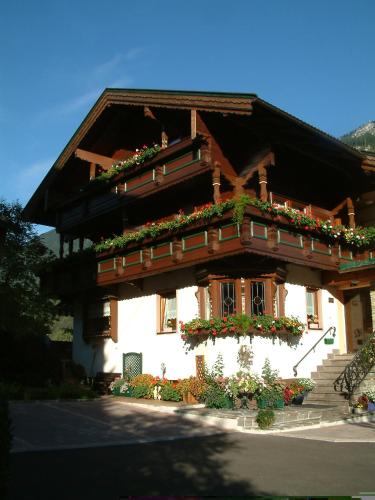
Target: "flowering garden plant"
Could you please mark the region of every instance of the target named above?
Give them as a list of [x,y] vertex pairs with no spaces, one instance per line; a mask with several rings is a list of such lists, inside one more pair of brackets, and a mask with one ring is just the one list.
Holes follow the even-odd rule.
[[363,394],[368,400],[368,402],[375,403],[375,387],[373,388],[367,389]]
[[221,317],[216,317],[208,320],[197,318],[185,323],[180,322],[181,338],[185,343],[189,343],[193,340],[209,338],[214,339],[217,337],[225,337],[230,336],[238,338],[242,336],[253,335],[273,336],[285,334],[290,334],[296,336],[301,336],[305,329],[305,325],[294,317],[283,317],[275,318],[271,315],[255,316],[251,316],[242,314]]

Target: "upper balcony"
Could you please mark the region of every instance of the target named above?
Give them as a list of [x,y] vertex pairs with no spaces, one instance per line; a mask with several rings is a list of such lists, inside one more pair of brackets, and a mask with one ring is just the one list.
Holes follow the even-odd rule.
[[58,218],[58,228],[60,232],[70,232],[74,227],[113,211],[119,209],[137,201],[183,182],[188,179],[209,171],[211,166],[211,154],[209,144],[200,136],[193,139],[185,139],[160,151],[156,156],[140,164],[136,164],[109,178],[93,178],[87,186],[73,198],[67,199],[63,206]]

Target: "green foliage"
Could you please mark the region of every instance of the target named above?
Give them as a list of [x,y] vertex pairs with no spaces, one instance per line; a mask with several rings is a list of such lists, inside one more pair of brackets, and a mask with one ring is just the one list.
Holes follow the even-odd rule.
[[178,390],[177,386],[172,386],[174,385],[170,382],[166,382],[161,386],[160,393],[161,399],[165,401],[175,401],[177,402],[182,400],[182,395],[180,391]]
[[9,222],[9,226],[7,230],[3,249],[0,255],[0,302],[1,306],[0,323],[0,333],[10,333],[14,335],[33,335],[49,333],[52,322],[57,312],[56,302],[46,295],[40,290],[37,275],[38,271],[49,262],[53,257],[43,244],[30,223],[22,220],[22,207],[18,202],[10,203],[0,200],[0,216]]
[[0,380],[0,400],[3,399],[10,401],[8,400],[16,400],[23,399],[24,393],[24,388],[22,385],[12,382],[3,381],[1,382]]
[[221,353],[220,352],[217,356],[216,360],[211,369],[211,374],[210,372],[211,377],[215,378],[219,377],[223,377],[224,371],[224,364],[223,357]]
[[136,385],[138,386],[134,387],[133,386],[132,395],[134,398],[138,398],[153,399],[153,394],[154,393],[150,392],[150,387],[147,385]]
[[51,327],[51,333],[49,334],[49,338],[54,341],[58,341],[71,342],[73,341],[73,316],[59,316],[53,323]]
[[271,364],[269,358],[266,358],[262,369],[262,376],[265,383],[271,385],[275,383],[279,376],[279,375],[278,371],[271,368]]
[[258,411],[258,413],[256,419],[257,425],[258,423],[259,428],[263,430],[268,428],[274,423],[275,419],[275,415],[272,409],[262,409]]
[[211,384],[213,385],[209,385],[203,397],[204,402],[206,407],[210,408],[225,409],[229,409],[233,408],[233,402],[225,392],[220,386],[216,384]]
[[12,436],[11,437],[10,420],[8,410],[8,402],[0,397],[0,497],[1,499],[5,498],[6,494],[8,480],[9,476],[10,460],[10,451]]

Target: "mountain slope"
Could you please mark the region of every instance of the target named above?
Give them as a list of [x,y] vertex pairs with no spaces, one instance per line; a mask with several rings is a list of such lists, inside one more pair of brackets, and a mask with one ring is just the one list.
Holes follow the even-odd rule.
[[369,122],[359,127],[353,131],[345,135],[340,138],[342,142],[362,151],[375,153],[375,121],[369,121]]

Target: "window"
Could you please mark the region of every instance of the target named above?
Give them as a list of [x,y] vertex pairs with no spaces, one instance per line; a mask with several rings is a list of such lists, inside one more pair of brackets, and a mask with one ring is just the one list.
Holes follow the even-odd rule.
[[159,327],[158,329],[160,333],[171,332],[175,332],[177,325],[177,310],[176,291],[164,293],[159,295]]
[[113,297],[105,297],[107,298],[92,300],[86,305],[85,318],[84,337],[111,337],[113,341],[117,342],[117,299]]
[[[274,314],[274,306],[276,287],[273,283],[272,279],[247,279],[242,278],[233,280],[223,279],[212,279],[210,288],[211,292],[212,314],[215,316],[224,316],[239,313],[254,315]],[[203,314],[202,307],[200,307],[200,314],[203,319]],[[283,301],[283,295],[278,299]]]
[[320,291],[316,289],[306,288],[306,307],[308,328],[313,329],[321,329],[320,299]]

